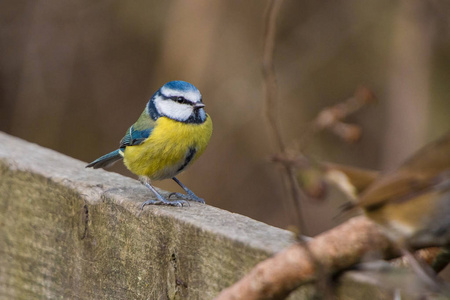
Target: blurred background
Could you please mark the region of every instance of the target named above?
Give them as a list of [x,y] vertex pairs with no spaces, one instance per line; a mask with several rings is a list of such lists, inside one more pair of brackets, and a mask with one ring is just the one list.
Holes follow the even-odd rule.
[[[274,153],[263,111],[262,57],[266,1],[255,0],[125,1],[105,1],[18,0],[0,1],[0,130],[87,162],[115,149],[126,130],[139,116],[148,100],[159,87],[170,80],[187,80],[200,88],[207,111],[214,121],[214,133],[207,151],[180,179],[209,204],[283,228],[293,223],[292,206],[286,199],[278,168],[269,160]],[[375,169],[390,169],[425,143],[438,137],[450,128],[450,83],[450,1],[386,0],[290,1],[285,0],[279,13],[274,59],[279,91],[279,118],[283,137],[288,143],[298,140],[319,112],[352,96],[359,85],[365,85],[379,100],[350,117],[350,121],[361,126],[363,134],[358,143],[349,143],[327,131],[315,135],[305,147],[305,153],[316,159]],[[305,233],[314,235],[336,225],[335,216],[344,199],[330,195],[329,199],[318,202],[302,198]],[[165,190],[180,191],[174,182],[167,180],[155,184]],[[133,177],[121,163],[110,170]]]

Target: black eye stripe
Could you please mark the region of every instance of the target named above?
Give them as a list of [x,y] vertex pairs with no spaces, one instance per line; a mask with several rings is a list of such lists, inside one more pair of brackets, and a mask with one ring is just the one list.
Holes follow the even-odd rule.
[[[193,102],[187,99],[182,96],[167,96],[161,93],[160,96],[165,100],[170,100],[181,104],[185,104],[193,106],[195,105],[195,102]],[[201,104],[201,100],[200,98],[200,102]]]
[[171,96],[173,97],[169,97],[172,101],[182,104],[184,104],[193,105],[194,103],[188,100],[181,96]]

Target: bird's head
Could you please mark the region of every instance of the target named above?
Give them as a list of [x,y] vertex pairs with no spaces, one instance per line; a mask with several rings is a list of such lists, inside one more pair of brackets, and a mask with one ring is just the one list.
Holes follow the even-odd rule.
[[198,89],[193,85],[184,81],[171,81],[162,86],[151,98],[147,106],[147,111],[151,118],[155,120],[162,116],[178,121],[188,123],[203,123],[206,119],[206,114],[204,110],[204,105],[202,102],[202,97]]

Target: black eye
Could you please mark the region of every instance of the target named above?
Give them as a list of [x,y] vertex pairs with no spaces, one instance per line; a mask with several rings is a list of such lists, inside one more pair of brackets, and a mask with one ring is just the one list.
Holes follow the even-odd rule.
[[181,103],[185,103],[186,99],[185,101],[185,98],[180,96],[181,97],[176,97],[175,101],[181,104]]

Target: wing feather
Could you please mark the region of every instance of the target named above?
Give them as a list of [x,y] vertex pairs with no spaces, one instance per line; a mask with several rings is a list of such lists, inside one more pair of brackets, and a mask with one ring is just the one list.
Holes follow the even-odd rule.
[[125,135],[120,142],[120,148],[124,148],[128,146],[133,146],[142,144],[151,134],[156,122],[149,116],[145,110],[144,111],[139,118],[137,122],[130,127],[127,131]]

